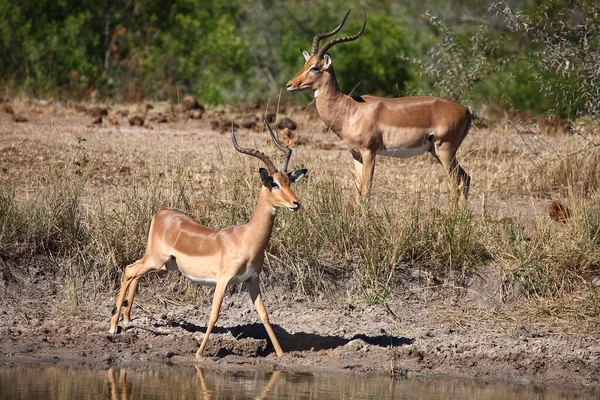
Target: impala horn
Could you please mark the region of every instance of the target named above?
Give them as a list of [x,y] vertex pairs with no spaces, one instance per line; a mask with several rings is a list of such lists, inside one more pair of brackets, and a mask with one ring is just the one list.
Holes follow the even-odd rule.
[[277,148],[284,153],[284,158],[281,164],[280,171],[283,172],[287,172],[288,164],[292,153],[292,149],[281,144],[276,137],[271,127],[266,118],[263,119],[269,130],[272,139]]
[[323,33],[316,35],[313,41],[313,55],[320,59],[323,59],[323,57],[330,48],[336,44],[344,42],[352,41],[358,39],[363,33],[365,29],[366,25],[366,11],[364,14],[364,20],[363,24],[361,28],[355,35],[349,36],[345,36],[334,39],[326,43],[321,49],[317,51],[319,39],[331,36],[339,31],[344,23],[350,11],[348,11],[341,24],[337,28],[332,31],[327,33]]
[[318,52],[319,41],[323,39],[323,38],[327,38],[335,34],[341,29],[345,22],[351,10],[349,10],[345,16],[340,24],[333,30],[329,32],[326,32],[315,35],[314,40],[313,38],[312,49],[311,54],[314,55]]
[[[260,159],[265,163],[268,170],[271,175],[277,171],[272,161],[263,153],[256,149],[244,148],[240,147],[237,142],[235,136],[234,126],[234,122],[232,120],[232,140],[234,148],[240,153],[250,155]],[[291,149],[290,152],[291,154]]]

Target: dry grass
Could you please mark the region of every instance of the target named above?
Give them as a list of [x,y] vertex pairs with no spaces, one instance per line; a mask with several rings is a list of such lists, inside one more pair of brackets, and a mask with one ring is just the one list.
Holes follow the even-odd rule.
[[[310,111],[297,116],[308,144],[295,148],[290,167],[306,166],[310,177],[294,186],[304,205],[298,214],[280,211],[269,249],[264,281],[301,296],[316,296],[321,293],[353,302],[381,302],[398,294],[410,283],[430,288],[463,287],[486,265],[493,265],[501,278],[503,300],[512,306],[517,302],[523,318],[566,319],[588,329],[600,329],[600,194],[598,190],[600,149],[581,135],[518,133],[507,124],[472,130],[460,153],[461,163],[473,177],[469,207],[465,209],[449,203],[449,189],[440,166],[427,156],[406,160],[378,159],[372,201],[352,211],[351,159],[345,150],[327,150],[309,143],[336,142],[331,133],[325,133]],[[210,227],[245,223],[251,216],[259,190],[258,163],[233,151],[229,137],[207,129],[209,117],[202,121],[183,121],[135,129],[128,126],[87,127],[87,119],[71,109],[32,106],[25,103],[16,105],[29,113],[31,123],[20,126],[0,115],[0,159],[3,169],[0,196],[0,251],[7,260],[49,254],[56,264],[46,266],[54,271],[74,309],[83,296],[93,297],[117,287],[123,267],[142,255],[151,216],[159,207],[179,208]],[[160,295],[180,299],[204,298],[206,293],[173,274],[162,280]],[[570,206],[573,215],[567,224],[553,222],[546,213],[549,202],[557,198]],[[240,143],[258,147],[277,158],[278,153],[268,143],[266,134],[240,130]]]

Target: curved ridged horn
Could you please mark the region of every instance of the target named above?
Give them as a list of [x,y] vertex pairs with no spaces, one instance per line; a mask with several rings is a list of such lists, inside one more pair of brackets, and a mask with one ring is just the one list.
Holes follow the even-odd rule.
[[265,163],[270,174],[277,172],[277,171],[272,161],[263,153],[255,149],[245,148],[240,147],[237,143],[235,136],[234,127],[234,123],[232,120],[232,140],[234,148],[240,153],[250,155],[258,158]]
[[288,164],[292,153],[292,149],[281,144],[276,137],[271,127],[266,118],[263,119],[269,130],[272,139],[277,148],[284,153],[284,158],[281,164],[280,171],[283,172],[287,172]]
[[341,29],[345,22],[351,10],[352,9],[350,9],[345,16],[340,24],[333,30],[329,32],[326,32],[315,35],[314,40],[313,38],[312,49],[311,54],[314,55],[318,52],[319,41],[323,39],[331,36],[335,34]]
[[360,37],[363,33],[366,26],[366,11],[364,14],[364,21],[363,25],[359,31],[359,32],[354,35],[350,36],[346,36],[334,39],[326,43],[316,54],[316,58],[322,59],[326,52],[334,45],[339,43],[351,41],[355,40]]

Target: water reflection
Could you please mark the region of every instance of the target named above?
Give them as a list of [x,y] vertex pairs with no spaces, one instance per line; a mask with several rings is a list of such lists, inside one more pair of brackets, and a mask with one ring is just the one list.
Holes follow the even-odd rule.
[[[268,381],[261,393],[254,399],[261,400],[266,399],[269,393],[275,384],[281,372],[277,370],[272,372],[271,376]],[[209,389],[209,385],[208,385],[204,376],[203,368],[197,366],[196,369],[202,388],[205,400],[212,400],[213,398],[214,391]]]
[[426,400],[443,399],[597,399],[600,393],[582,390],[526,385],[497,384],[449,379],[395,379],[383,376],[365,377],[340,374],[286,372],[257,370],[252,365],[238,371],[209,369],[198,366],[166,366],[147,368],[112,368],[103,370],[93,369],[88,366],[38,365],[14,365],[0,367],[0,399],[109,399],[118,400],[151,399],[288,399],[292,400],[317,399],[345,399],[352,400],[375,399],[422,399]]

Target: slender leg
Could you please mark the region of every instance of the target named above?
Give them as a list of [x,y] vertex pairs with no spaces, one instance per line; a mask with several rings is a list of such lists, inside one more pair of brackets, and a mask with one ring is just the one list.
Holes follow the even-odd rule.
[[196,357],[201,358],[210,334],[215,324],[218,319],[222,302],[227,284],[229,279],[225,278],[221,278],[217,283],[213,299],[211,313],[208,325],[206,331],[205,335],[201,343],[201,345],[196,354]]
[[362,157],[358,151],[351,151],[354,161],[354,186],[355,204],[360,204],[362,182],[363,166]]
[[131,283],[137,275],[137,270],[141,269],[143,265],[143,258],[126,267],[123,276],[122,283],[117,300],[116,304],[116,308],[114,313],[111,319],[111,325],[109,333],[113,335],[117,332],[117,326],[124,300],[128,289]]
[[[140,278],[144,275],[150,272],[160,270],[165,261],[166,260],[158,261],[145,257],[126,267],[124,273],[122,283],[116,303],[116,310],[111,319],[111,326],[109,333],[114,335],[117,331],[117,326],[120,315],[128,289],[133,281]],[[133,299],[133,295],[130,292],[129,296]]]
[[437,143],[434,147],[435,151],[432,153],[443,166],[449,179],[451,190],[455,197],[455,198],[462,197],[463,200],[467,200],[469,190],[470,178],[466,172],[458,163],[456,159],[456,152],[453,150],[445,149],[443,145],[438,147]]
[[[129,288],[127,298],[127,302],[123,311],[123,325],[126,326],[130,323],[131,319],[130,320],[130,315],[133,303],[134,298],[137,291],[138,286],[142,276],[139,276],[132,281]],[[168,271],[164,264],[160,269],[156,270],[152,270],[148,272],[153,272]]]
[[467,172],[457,163],[458,171],[459,176],[462,182],[462,195],[465,201],[468,199],[469,190],[470,186],[470,181],[471,179]]
[[362,172],[362,178],[361,195],[364,200],[368,199],[370,195],[371,191],[373,178],[374,174],[376,153],[367,150],[362,152],[363,167]]
[[258,276],[250,278],[246,283],[246,286],[249,293],[252,301],[267,332],[275,349],[277,356],[280,357],[283,355],[283,351],[280,345],[270,324],[268,317],[267,311],[264,305],[261,294],[260,289],[260,280]]
[[123,325],[125,326],[130,323],[130,315],[135,294],[140,281],[142,277],[141,276],[134,279],[133,280],[130,285],[127,296],[127,303],[123,311]]

